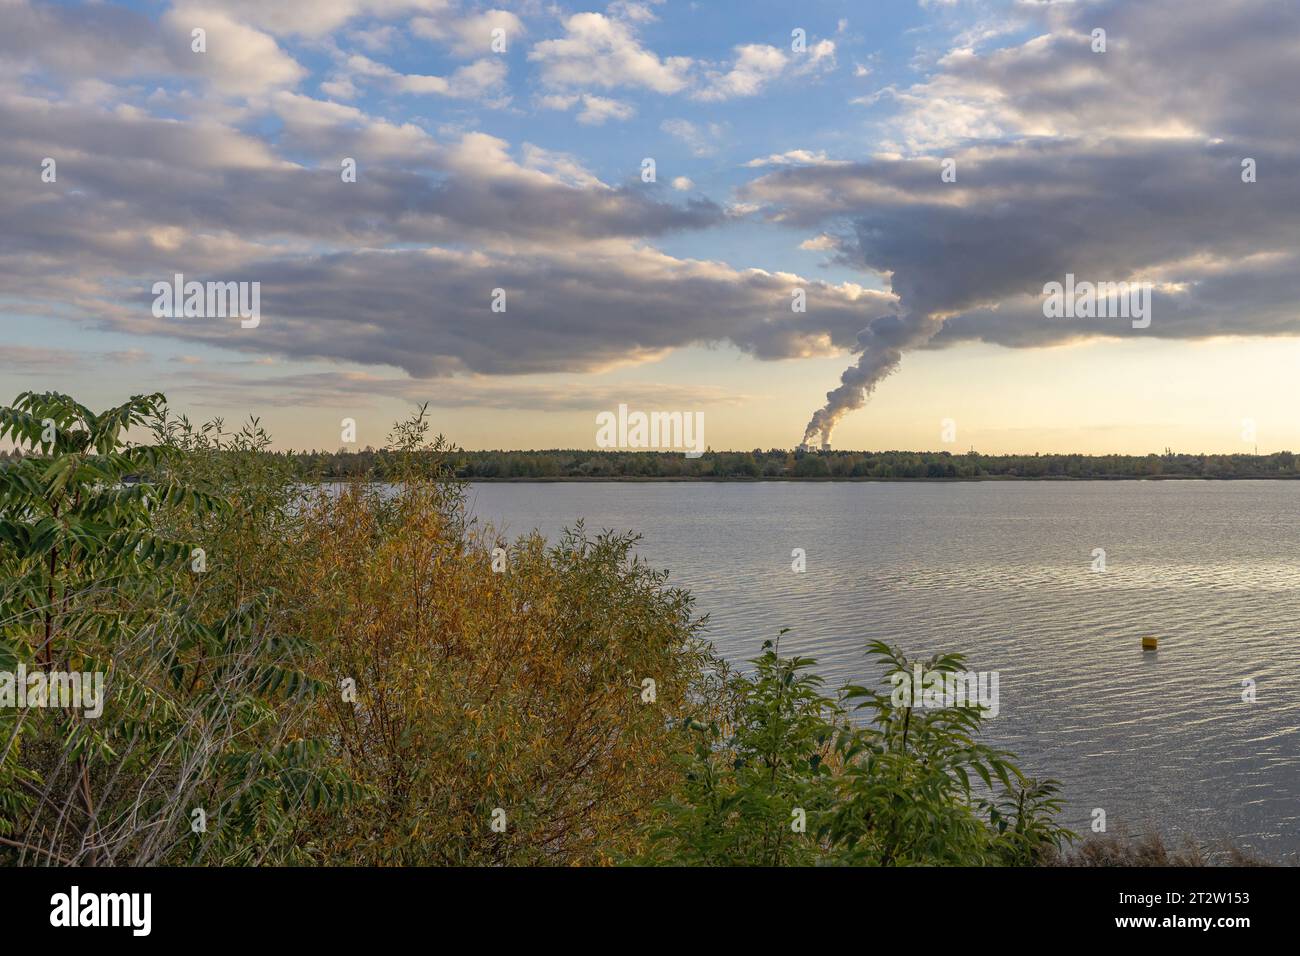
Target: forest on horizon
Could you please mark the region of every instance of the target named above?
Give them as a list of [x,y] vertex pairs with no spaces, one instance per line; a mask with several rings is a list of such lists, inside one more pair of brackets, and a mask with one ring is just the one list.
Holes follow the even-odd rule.
[[[441,462],[461,481],[529,480],[879,480],[1082,479],[1284,479],[1300,477],[1296,454],[1286,451],[1263,455],[1241,454],[1086,455],[1078,454],[990,455],[975,453],[887,451],[812,451],[777,449],[744,451],[707,451],[695,459],[678,452],[607,450],[471,451],[454,449],[444,453]],[[391,475],[394,463],[391,453],[369,447],[359,451],[289,452],[301,477],[317,479],[342,478],[368,475],[381,479]]]

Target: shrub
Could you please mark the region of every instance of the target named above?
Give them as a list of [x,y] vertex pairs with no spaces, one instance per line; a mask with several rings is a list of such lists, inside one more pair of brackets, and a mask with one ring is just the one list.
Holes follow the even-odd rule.
[[[810,658],[781,658],[770,641],[755,663],[755,676],[740,678],[734,725],[692,726],[698,740],[679,793],[660,805],[660,817],[650,828],[651,847],[644,862],[705,865],[781,865],[819,863],[847,865],[1027,865],[1074,835],[1052,822],[1059,805],[1056,782],[1026,779],[1006,754],[975,741],[983,716],[978,708],[898,706],[890,693],[849,685],[834,699],[823,695]],[[899,652],[876,641],[867,651],[888,673],[909,672],[913,665]],[[935,656],[922,664],[925,672],[957,672],[964,667],[962,656]],[[869,718],[862,726],[848,720],[855,711]]]
[[[167,470],[181,458],[175,447],[128,445],[123,432],[150,421],[162,409],[162,395],[140,396],[98,415],[64,395],[24,393],[0,413],[0,438],[12,436],[24,453],[0,470],[0,658],[46,673],[71,671],[104,674],[106,701],[98,719],[69,706],[0,712],[0,845],[14,862],[113,864],[173,862],[255,862],[291,821],[293,811],[321,782],[308,765],[319,744],[291,734],[284,698],[314,687],[293,665],[294,644],[271,628],[265,594],[246,593],[237,601],[205,601],[204,575],[193,572],[193,542],[167,528],[160,515],[185,516],[176,524],[196,527],[230,513],[229,502]],[[213,824],[203,833],[192,825],[196,808]]]
[[[337,740],[342,764],[367,797],[341,815],[320,822],[336,861],[384,864],[602,863],[629,848],[640,820],[677,780],[675,756],[690,745],[672,726],[710,715],[722,687],[720,664],[700,636],[687,593],[666,586],[665,575],[630,557],[634,537],[607,533],[590,538],[580,525],[551,548],[535,533],[517,540],[503,559],[505,541],[467,521],[462,493],[437,464],[442,439],[426,447],[422,414],[393,437],[412,457],[396,487],[359,483],[320,492],[309,502],[285,607],[296,609],[294,625],[324,648],[317,671],[333,688],[354,681],[355,703],[336,691],[314,717],[318,731]],[[504,812],[504,831],[491,827],[496,810]]]

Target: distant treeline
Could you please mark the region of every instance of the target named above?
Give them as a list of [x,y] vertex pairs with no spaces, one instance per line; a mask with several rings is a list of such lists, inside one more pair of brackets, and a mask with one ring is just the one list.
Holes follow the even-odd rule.
[[[783,449],[755,450],[749,452],[709,451],[694,459],[672,452],[585,450],[500,451],[456,451],[445,454],[445,462],[457,477],[469,481],[521,480],[792,479],[796,480],[959,479],[1300,478],[1296,456],[1288,451],[1267,455],[1232,454],[1062,455],[996,455],[938,452],[791,451]],[[356,451],[293,453],[302,477],[388,476],[396,459],[387,451],[368,449]]]
[[[459,479],[470,481],[525,480],[854,480],[1097,479],[1255,479],[1300,478],[1297,456],[1287,450],[1268,455],[1232,454],[1149,454],[1144,456],[1057,454],[1014,455],[954,454],[948,452],[755,450],[749,452],[709,451],[692,460],[679,452],[586,450],[486,451],[456,450],[439,454],[440,463]],[[307,480],[369,476],[382,480],[392,478],[399,459],[395,452],[367,447],[362,450],[280,452],[293,461],[299,477]],[[0,450],[0,461],[11,454]]]

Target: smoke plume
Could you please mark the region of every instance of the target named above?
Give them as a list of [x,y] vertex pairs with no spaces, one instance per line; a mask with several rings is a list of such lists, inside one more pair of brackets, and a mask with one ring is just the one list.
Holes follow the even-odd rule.
[[840,385],[826,394],[826,404],[815,412],[806,427],[802,444],[808,446],[819,436],[822,445],[828,444],[833,430],[847,413],[862,407],[880,382],[898,368],[904,350],[920,346],[934,336],[942,325],[942,320],[929,314],[910,314],[901,316],[887,316],[875,321],[858,335],[860,354],[857,362],[842,373]]

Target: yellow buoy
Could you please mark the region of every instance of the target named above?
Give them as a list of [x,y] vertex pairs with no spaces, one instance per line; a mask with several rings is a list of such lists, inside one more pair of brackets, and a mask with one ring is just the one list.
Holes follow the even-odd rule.
[[1158,640],[1155,636],[1142,637],[1142,646],[1143,650],[1157,650],[1158,646]]

